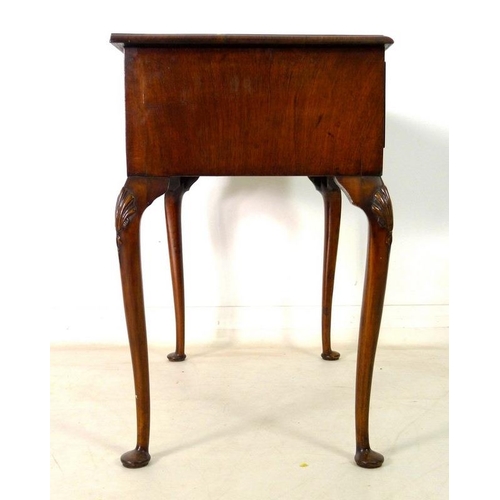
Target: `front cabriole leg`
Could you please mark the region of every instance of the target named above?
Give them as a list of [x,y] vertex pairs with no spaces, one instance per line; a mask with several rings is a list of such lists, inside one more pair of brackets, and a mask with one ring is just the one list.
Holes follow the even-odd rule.
[[393,228],[393,214],[391,201],[388,190],[379,176],[356,177],[352,176],[338,176],[336,181],[346,194],[352,203],[362,209],[368,217],[369,233],[367,259],[361,316],[357,359],[355,416],[356,428],[356,448],[355,461],[361,468],[376,468],[382,465],[384,457],[370,448],[369,439],[369,405],[375,356],[383,309]]
[[117,200],[115,213],[116,236],[119,258],[124,305],[132,362],[136,400],[137,428],[137,443],[134,449],[122,455],[121,460],[124,466],[128,468],[138,468],[146,465],[150,462],[149,445],[150,423],[150,396],[147,339],[140,253],[140,220],[145,209],[156,198],[166,191],[168,184],[168,178],[129,177],[121,191]]

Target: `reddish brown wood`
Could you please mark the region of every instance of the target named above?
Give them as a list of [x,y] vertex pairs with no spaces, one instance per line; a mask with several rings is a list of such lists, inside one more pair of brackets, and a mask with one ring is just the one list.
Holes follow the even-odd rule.
[[339,352],[331,350],[331,335],[332,301],[337,254],[341,216],[341,194],[340,190],[336,184],[333,177],[310,177],[317,190],[323,195],[325,219],[323,278],[322,301],[322,339],[323,351],[321,355],[324,360],[337,360],[340,356]]
[[307,46],[339,47],[346,46],[350,47],[357,46],[383,46],[387,49],[394,41],[389,37],[377,35],[226,35],[222,34],[216,35],[211,34],[205,35],[139,34],[111,34],[110,42],[123,52],[126,47],[167,47],[171,46],[178,47],[208,46],[233,47],[250,47],[257,48],[262,47]]
[[127,153],[129,175],[280,175],[284,172],[290,175],[325,176],[334,174],[353,175],[375,175],[381,173],[384,138],[384,46],[331,47],[311,47],[306,50],[300,47],[244,48],[197,47],[135,48],[126,49]]
[[392,237],[393,223],[392,205],[388,191],[380,177],[337,177],[336,180],[346,193],[352,203],[360,208],[366,213],[369,224],[369,238],[362,310],[361,315],[358,349],[356,384],[356,405],[355,409],[356,431],[356,450],[355,460],[359,466],[367,468],[376,468],[382,465],[384,458],[381,454],[371,450],[369,440],[369,408],[374,362],[382,315]]
[[125,52],[126,122],[128,179],[118,199],[116,212],[117,234],[126,318],[133,366],[137,408],[137,446],[121,458],[126,467],[142,467],[149,462],[150,403],[146,332],[140,260],[139,228],[141,215],[149,203],[164,193],[176,320],[176,350],[168,356],[171,361],[185,360],[185,329],[181,226],[181,198],[199,175],[308,175],[323,196],[325,209],[325,231],[322,304],[322,339],[324,360],[338,359],[339,354],[331,349],[331,310],[341,206],[339,186],[367,215],[369,223],[369,244],[360,327],[356,385],[356,463],[362,467],[373,468],[382,465],[384,457],[370,448],[368,429],[369,405],[375,355],[382,313],[392,234],[392,210],[389,194],[381,179],[384,141],[385,72],[384,51],[392,42],[390,38],[378,36],[332,36],[112,35],[111,42]]
[[115,214],[116,238],[119,256],[124,304],[132,361],[136,399],[137,427],[137,441],[136,448],[122,455],[121,459],[124,466],[130,468],[136,468],[144,466],[149,463],[150,399],[147,339],[140,253],[140,220],[145,209],[155,199],[166,191],[169,179],[160,177],[129,177],[117,198]]
[[186,359],[185,348],[185,316],[184,287],[182,245],[181,216],[181,207],[183,195],[197,179],[197,177],[174,177],[170,179],[168,188],[165,195],[165,207],[169,252],[172,280],[176,327],[176,347],[175,352],[171,353],[167,356],[170,361],[182,361]]

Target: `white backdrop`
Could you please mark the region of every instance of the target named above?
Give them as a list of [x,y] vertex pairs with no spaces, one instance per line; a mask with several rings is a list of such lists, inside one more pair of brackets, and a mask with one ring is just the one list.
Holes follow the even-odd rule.
[[[423,1],[414,10],[405,2],[390,1],[368,2],[269,2],[158,2],[147,0],[140,2],[123,1],[55,2],[12,7],[2,21],[4,76],[2,80],[2,202],[8,239],[2,246],[2,294],[9,331],[18,331],[20,340],[29,332],[36,338],[64,342],[126,342],[114,230],[114,203],[125,178],[123,55],[108,43],[110,32],[161,33],[252,33],[381,34],[391,36],[396,42],[387,52],[387,125],[384,178],[392,197],[395,214],[395,229],[384,321],[395,342],[403,338],[397,326],[447,326],[448,282],[448,41],[442,29],[444,16],[436,2]],[[224,337],[220,332],[233,329],[260,331],[264,337],[286,329],[312,329],[311,341],[318,342],[323,226],[322,198],[306,178],[240,179],[200,178],[184,199],[183,212],[188,336],[193,339]],[[172,301],[162,202],[158,200],[144,215],[142,235],[145,289],[151,339],[173,342]],[[366,233],[364,214],[345,200],[335,295],[338,326],[350,330],[357,322],[363,281]]]

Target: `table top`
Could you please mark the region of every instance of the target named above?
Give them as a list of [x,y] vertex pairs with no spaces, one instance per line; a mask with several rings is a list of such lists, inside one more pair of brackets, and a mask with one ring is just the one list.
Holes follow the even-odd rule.
[[109,41],[121,51],[126,47],[152,47],[175,46],[223,46],[250,47],[317,46],[331,47],[340,46],[378,46],[383,45],[386,49],[394,42],[390,37],[379,35],[254,35],[198,34],[179,35],[175,34],[127,34],[113,33]]

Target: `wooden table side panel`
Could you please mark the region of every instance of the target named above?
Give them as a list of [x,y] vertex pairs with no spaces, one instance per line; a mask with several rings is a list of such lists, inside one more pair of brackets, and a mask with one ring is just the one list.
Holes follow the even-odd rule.
[[353,48],[269,48],[260,50],[239,48],[134,48],[126,50],[127,153],[129,175],[359,175],[376,175],[381,173],[384,136],[384,51],[382,47]]

